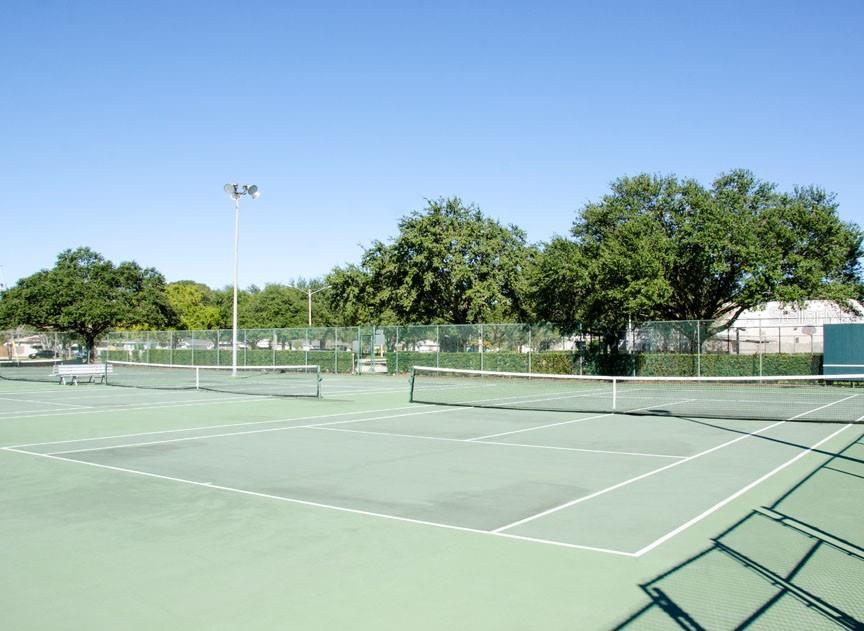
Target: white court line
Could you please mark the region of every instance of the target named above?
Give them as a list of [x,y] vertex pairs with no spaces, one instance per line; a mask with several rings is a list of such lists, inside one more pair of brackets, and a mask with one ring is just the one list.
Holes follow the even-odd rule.
[[572,549],[576,549],[628,557],[633,557],[634,553],[610,549],[568,543],[484,530],[387,514],[287,497],[214,484],[210,482],[202,482],[102,464],[65,458],[55,455],[26,451],[5,447],[0,449],[14,453],[40,457],[64,462],[71,463],[163,480],[186,484],[203,488],[234,493],[306,506],[390,520],[463,532],[549,545]]
[[816,408],[799,414],[791,417],[787,420],[794,420],[804,416],[818,411],[842,402],[859,396],[860,395],[855,394],[844,398]]
[[421,415],[446,413],[453,410],[447,409],[437,409],[420,412],[414,412],[368,418],[333,421],[325,423],[301,425],[293,425],[274,428],[270,428],[214,434],[208,434],[155,441],[139,442],[104,446],[54,452],[50,455],[63,455],[71,453],[77,453],[156,445],[214,438],[229,437],[298,429],[305,429],[330,425],[354,423]]
[[[586,417],[525,428],[467,439],[471,441],[479,441],[509,435],[526,432],[569,424],[573,424],[585,421],[614,416],[617,414],[625,414],[650,409],[656,407],[655,405],[618,412],[612,412]],[[692,401],[690,400],[663,402],[664,406],[683,404]]]
[[795,462],[837,435],[849,428],[852,424],[847,424],[828,436],[822,439],[794,457],[739,490],[700,514],[657,539],[634,553],[634,556],[639,557],[643,555],[707,517],[716,511]]
[[676,459],[683,459],[687,456],[663,454],[606,450],[543,445],[488,441],[479,442],[468,439],[463,439],[422,435],[360,430],[322,426],[314,426],[309,429],[384,436],[414,439],[464,443],[464,444],[501,446],[523,448],[530,448],[604,454],[661,458]]
[[318,418],[334,418],[338,416],[343,416],[365,414],[377,414],[381,412],[394,412],[398,410],[409,410],[415,406],[408,405],[403,407],[395,408],[383,408],[379,410],[368,410],[364,412],[353,411],[349,412],[338,412],[331,414],[318,414],[310,416],[299,416],[288,418],[279,418],[262,421],[246,421],[242,423],[221,423],[217,425],[201,425],[197,427],[189,427],[178,429],[160,429],[147,432],[137,432],[129,434],[115,434],[111,436],[93,436],[89,438],[72,438],[65,440],[55,440],[38,443],[25,443],[18,445],[8,445],[8,449],[17,449],[27,447],[43,447],[47,445],[65,445],[71,443],[81,443],[99,440],[112,440],[116,438],[132,438],[136,436],[154,436],[158,434],[179,434],[185,432],[193,432],[210,429],[223,429],[227,427],[246,427],[252,425],[265,425],[269,423],[286,423],[290,421],[307,421]]
[[[31,403],[43,405],[47,405],[62,406],[78,408],[91,408],[92,406],[77,404],[65,403],[61,403],[46,401],[14,398],[0,397],[0,400],[22,403]],[[2,412],[1,414],[13,414],[16,412]]]
[[395,408],[387,408],[360,412],[354,411],[326,414],[243,422],[212,425],[173,429],[157,430],[152,431],[93,437],[11,445],[6,447],[11,449],[73,443],[86,442],[163,434],[168,434],[234,427],[242,427],[266,424],[310,420],[322,418],[331,418],[349,415],[372,414],[409,409],[413,409],[414,405]]
[[[216,398],[204,401],[199,399],[161,404],[157,403],[150,405],[134,406],[122,405],[76,411],[62,411],[28,414],[19,414],[0,419],[0,421],[12,421],[20,419],[39,418],[49,418],[85,414],[100,414],[104,413],[147,410],[180,407],[186,407],[227,403],[248,402],[250,399],[248,395],[244,396]],[[267,397],[257,397],[261,400],[267,400]]]
[[743,435],[726,442],[685,458],[639,475],[602,489],[595,492],[578,498],[497,528],[493,532],[502,532],[546,516],[605,494],[685,463],[713,452],[782,424],[787,421],[779,421],[760,429]]

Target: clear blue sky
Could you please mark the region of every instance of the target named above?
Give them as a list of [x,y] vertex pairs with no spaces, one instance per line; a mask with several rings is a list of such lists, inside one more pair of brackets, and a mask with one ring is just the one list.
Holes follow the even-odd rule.
[[457,195],[505,223],[516,223],[536,242],[567,232],[579,206],[599,198],[619,175],[650,172],[694,177],[706,183],[723,171],[743,166],[782,188],[813,183],[837,194],[843,219],[864,224],[864,4],[860,2],[656,2],[586,3],[420,2],[364,3],[75,2],[51,0],[4,3],[4,33],[0,42],[3,199],[0,262],[9,283],[52,264],[59,250],[86,244],[115,261],[132,259],[162,271],[168,280],[193,279],[218,287],[230,284],[234,209],[221,187],[228,181],[258,183],[263,197],[242,203],[240,285],[322,276],[336,265],[359,261],[363,244],[395,235],[399,218],[433,197]]

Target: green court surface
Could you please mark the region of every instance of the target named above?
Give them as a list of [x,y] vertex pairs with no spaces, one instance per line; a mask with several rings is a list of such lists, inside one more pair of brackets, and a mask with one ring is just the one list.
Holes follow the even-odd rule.
[[[0,609],[7,629],[594,629],[859,628],[864,612],[864,424],[481,408],[409,403],[407,377],[323,375],[322,398],[283,398],[192,390],[164,390],[0,380]],[[808,415],[807,400],[794,400],[795,417]],[[713,406],[735,405],[725,391]],[[825,404],[814,395],[812,410]]]

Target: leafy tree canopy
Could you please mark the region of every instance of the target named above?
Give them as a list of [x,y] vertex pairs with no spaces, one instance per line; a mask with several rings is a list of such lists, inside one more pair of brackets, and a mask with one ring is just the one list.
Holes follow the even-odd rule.
[[173,324],[176,317],[166,297],[164,277],[153,268],[141,268],[136,262],[122,262],[116,266],[98,253],[86,247],[61,252],[53,269],[40,271],[17,282],[16,286],[4,292],[0,301],[0,320],[6,326],[29,325],[41,330],[70,331],[81,336],[92,353],[95,348],[95,339],[110,328],[164,328]]
[[170,305],[178,317],[178,324],[181,328],[193,330],[218,328],[223,325],[222,315],[212,290],[206,285],[192,281],[178,281],[167,285],[166,294]]
[[303,292],[295,288],[280,284],[268,284],[262,289],[250,294],[248,301],[244,301],[242,310],[238,305],[238,320],[241,327],[248,328],[280,328],[302,326],[306,325],[306,297]]
[[861,294],[862,232],[858,226],[840,221],[834,196],[816,187],[795,188],[791,193],[778,192],[775,185],[758,180],[747,170],[738,170],[719,176],[708,189],[693,180],[647,175],[621,178],[613,183],[611,193],[581,209],[571,229],[572,240],[556,236],[531,270],[532,302],[537,317],[559,322],[582,321],[597,327],[620,327],[632,320],[700,320],[733,319],[745,310],[772,300],[799,302],[809,299],[830,299],[842,303]]
[[399,235],[390,243],[376,241],[365,251],[360,265],[334,269],[325,281],[333,287],[329,294],[330,303],[345,324],[367,323],[372,320],[383,323],[399,322],[430,323],[437,322],[464,323],[508,321],[523,315],[523,290],[524,268],[533,251],[527,244],[524,232],[515,226],[505,226],[483,215],[478,207],[465,205],[457,198],[430,200],[425,210],[413,212],[399,220]]

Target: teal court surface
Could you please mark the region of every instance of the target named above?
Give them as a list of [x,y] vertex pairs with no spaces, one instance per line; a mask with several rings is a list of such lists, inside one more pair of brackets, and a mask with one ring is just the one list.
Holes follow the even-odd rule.
[[[824,391],[774,392],[790,410],[786,419],[759,418],[771,395],[715,391],[687,416],[667,406],[695,397],[671,391],[662,405],[635,397],[641,413],[465,407],[480,396],[411,404],[408,377],[323,375],[321,398],[256,396],[200,390],[167,390],[0,380],[0,551],[0,606],[8,629],[191,629],[494,629],[859,628],[864,615],[864,425],[851,422],[864,415],[864,389],[826,395]],[[504,397],[529,403],[531,395],[504,384]],[[724,405],[735,411],[735,398],[751,402],[730,415],[754,418],[722,419]],[[843,422],[829,422],[826,408],[843,408]],[[624,386],[617,394],[625,404],[631,395]]]

